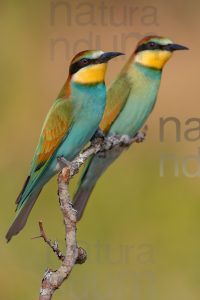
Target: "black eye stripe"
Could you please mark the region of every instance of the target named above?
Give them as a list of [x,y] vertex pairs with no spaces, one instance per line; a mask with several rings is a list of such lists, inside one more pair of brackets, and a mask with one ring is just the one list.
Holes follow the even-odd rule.
[[135,54],[136,53],[146,50],[165,50],[165,49],[167,45],[161,45],[154,42],[148,42],[148,43],[137,46],[139,47],[135,50]]
[[82,68],[88,66],[92,64],[96,64],[100,62],[99,61],[98,59],[89,59],[83,58],[83,59],[78,61],[74,63],[70,66],[69,73],[72,75],[79,71]]

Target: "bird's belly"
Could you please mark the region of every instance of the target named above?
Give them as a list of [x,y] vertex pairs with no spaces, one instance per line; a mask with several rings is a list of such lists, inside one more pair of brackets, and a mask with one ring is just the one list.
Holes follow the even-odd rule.
[[135,101],[129,101],[121,113],[118,118],[114,123],[109,132],[111,135],[116,134],[122,135],[125,134],[130,136],[134,136],[141,128],[144,124],[152,110],[155,102],[155,97],[150,101],[146,101],[146,99],[138,99],[138,101],[134,100]]
[[70,161],[74,159],[83,148],[89,141],[98,127],[98,125],[94,128],[92,125],[91,127],[87,126],[87,127],[82,125],[78,126],[78,124],[77,124],[70,133],[59,149],[56,156],[59,157],[59,156],[63,156],[68,160]]

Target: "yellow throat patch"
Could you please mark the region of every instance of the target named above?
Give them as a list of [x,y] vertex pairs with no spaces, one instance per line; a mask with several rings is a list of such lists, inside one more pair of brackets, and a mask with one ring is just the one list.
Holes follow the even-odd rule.
[[136,54],[135,61],[145,66],[158,69],[162,69],[165,64],[169,59],[172,55],[173,54],[169,51],[157,50],[145,50],[147,51],[138,52],[140,53]]
[[72,80],[77,83],[84,84],[90,84],[103,82],[105,77],[105,73],[107,68],[107,64],[106,63],[102,63],[102,64],[91,65],[81,69],[76,73],[73,75]]

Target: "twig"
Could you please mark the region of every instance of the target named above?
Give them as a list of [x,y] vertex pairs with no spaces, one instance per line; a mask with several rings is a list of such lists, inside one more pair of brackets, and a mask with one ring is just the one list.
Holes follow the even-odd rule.
[[76,174],[87,159],[92,155],[99,152],[106,152],[112,149],[125,148],[129,147],[133,142],[142,142],[145,137],[147,128],[144,132],[139,134],[131,139],[127,136],[111,136],[103,140],[96,137],[87,149],[71,162],[66,161],[63,157],[59,158],[58,161],[62,170],[58,176],[58,193],[60,206],[63,216],[65,227],[66,255],[64,256],[59,249],[58,243],[50,241],[45,233],[42,222],[39,222],[40,236],[51,248],[62,262],[61,266],[55,271],[48,269],[45,273],[42,281],[39,300],[50,300],[55,292],[69,276],[75,264],[81,264],[85,262],[87,258],[86,251],[82,248],[78,247],[76,239],[76,225],[77,219],[76,212],[73,208],[70,198],[70,195],[68,189],[68,185],[71,178]]
[[32,238],[34,239],[39,238],[43,238],[44,242],[48,244],[48,245],[53,251],[55,253],[59,260],[63,261],[65,257],[60,250],[57,242],[55,241],[53,242],[49,239],[48,238],[44,230],[42,221],[39,221],[38,224],[39,224],[40,234],[39,236]]

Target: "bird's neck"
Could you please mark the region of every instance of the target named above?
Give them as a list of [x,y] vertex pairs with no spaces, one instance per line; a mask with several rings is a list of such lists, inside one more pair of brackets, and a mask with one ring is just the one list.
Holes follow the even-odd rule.
[[160,81],[162,73],[162,69],[158,69],[145,66],[137,62],[133,59],[132,60],[128,62],[129,63],[125,66],[125,70],[124,70],[127,74],[130,80],[134,83],[138,80],[146,81]]
[[65,83],[60,92],[58,96],[58,98],[67,98],[71,96],[77,92],[77,90],[81,90],[83,92],[89,92],[96,87],[100,85],[105,85],[104,81],[102,82],[95,83],[91,84],[85,84],[77,83],[71,80],[71,76],[69,74],[68,78]]

